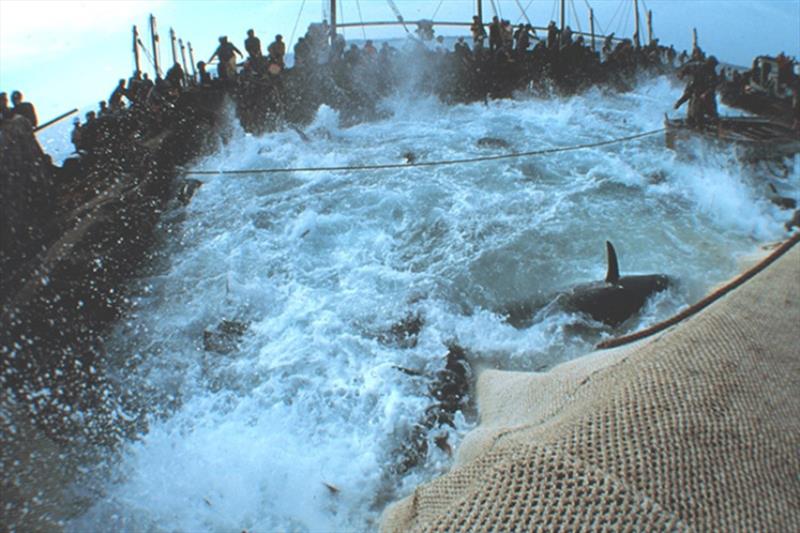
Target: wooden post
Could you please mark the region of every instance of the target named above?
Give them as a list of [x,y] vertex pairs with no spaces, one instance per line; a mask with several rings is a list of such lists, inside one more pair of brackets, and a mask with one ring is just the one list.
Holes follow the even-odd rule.
[[182,39],[178,39],[179,47],[180,47],[182,63],[184,74],[184,82],[188,87],[189,83],[189,72],[186,60],[185,46],[184,45]]
[[651,45],[653,42],[653,35],[652,14],[652,10],[648,10],[647,15],[648,37],[648,41]]
[[560,30],[563,34],[563,32],[565,28],[565,13],[566,15],[565,6],[565,0],[561,0],[560,5]]
[[693,28],[693,51],[698,48],[698,36],[697,29],[695,28]]
[[189,52],[189,57],[191,64],[192,75],[193,79],[196,79],[196,75],[197,73],[195,63],[192,46],[190,42],[187,42],[187,44]]
[[476,13],[478,17],[480,22],[482,23],[483,19],[482,14],[482,0],[477,0],[477,13]]
[[593,10],[591,7],[589,10],[590,25],[591,41],[591,47],[593,52],[596,51],[595,37],[594,20]]
[[331,20],[330,24],[331,28],[331,33],[330,37],[331,43],[332,45],[334,41],[336,36],[337,17],[336,14],[336,0],[330,0],[330,14]]
[[638,0],[634,0],[633,4],[635,13],[635,25],[634,42],[636,49],[640,48],[640,23],[638,7]]
[[137,28],[135,24],[132,31],[133,35],[133,49],[135,64],[135,71],[140,73],[140,63],[138,43],[139,37]]
[[176,35],[173,28],[170,28],[170,34],[171,46],[173,61],[173,65],[178,63],[178,59],[176,43]]
[[153,58],[156,78],[161,77],[161,70],[159,64],[159,39],[156,27],[156,21],[155,17],[151,14],[149,19],[150,23],[151,38],[153,50]]

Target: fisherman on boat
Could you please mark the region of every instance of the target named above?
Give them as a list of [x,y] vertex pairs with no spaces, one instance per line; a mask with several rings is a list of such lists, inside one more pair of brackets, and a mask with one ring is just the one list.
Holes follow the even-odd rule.
[[31,124],[34,129],[38,124],[38,118],[34,106],[29,102],[24,102],[22,93],[19,91],[13,91],[11,97],[11,99],[14,106],[12,110],[12,115],[15,116],[19,115],[25,117]]
[[687,75],[692,76],[682,96],[674,105],[676,110],[688,100],[687,121],[688,125],[692,127],[701,128],[707,123],[717,121],[718,117],[716,101],[716,89],[719,84],[719,78],[716,72],[718,62],[714,56],[710,56],[705,62],[694,61],[684,67],[679,74],[680,79]]
[[282,35],[279,34],[275,36],[275,41],[268,46],[269,63],[277,65],[282,69],[285,67],[284,58],[286,51],[286,46],[282,39]]
[[475,48],[483,48],[484,41],[487,37],[485,29],[479,17],[477,15],[473,17],[473,21],[470,30],[472,34],[473,40],[473,44]]
[[127,96],[127,91],[125,85],[125,79],[120,79],[117,86],[111,94],[108,100],[110,108],[114,111],[124,109],[125,105],[122,99]]
[[241,51],[228,41],[227,35],[219,37],[219,46],[208,61],[210,63],[215,57],[219,59],[218,70],[218,74],[219,78],[224,80],[233,79],[236,74],[236,64],[235,53],[242,57]]
[[12,110],[8,107],[8,97],[6,92],[0,92],[0,123],[11,118],[13,114]]
[[254,30],[250,28],[247,32],[247,38],[244,43],[247,52],[251,61],[256,61],[262,57],[262,52],[260,39],[258,39],[254,34]]

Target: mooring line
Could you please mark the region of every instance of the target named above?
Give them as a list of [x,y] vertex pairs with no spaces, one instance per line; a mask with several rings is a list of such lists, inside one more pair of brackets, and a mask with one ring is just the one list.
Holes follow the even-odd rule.
[[609,140],[564,147],[558,147],[531,151],[510,153],[449,160],[425,161],[419,161],[411,163],[391,163],[381,164],[314,167],[274,168],[258,169],[220,170],[184,170],[183,175],[232,175],[265,174],[292,172],[320,172],[380,170],[417,167],[427,167],[474,163],[481,162],[553,154],[599,147],[630,141],[664,132],[666,128],[659,129],[619,138]]

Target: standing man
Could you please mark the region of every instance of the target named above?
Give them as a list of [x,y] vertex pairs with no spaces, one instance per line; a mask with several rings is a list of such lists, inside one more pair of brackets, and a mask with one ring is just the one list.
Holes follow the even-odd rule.
[[472,34],[474,47],[476,48],[482,48],[484,44],[484,40],[486,39],[486,32],[482,22],[476,14],[473,18],[473,22],[470,28]]
[[256,61],[262,57],[262,52],[260,39],[254,36],[254,29],[249,29],[247,32],[248,37],[245,41],[245,48],[248,53],[249,57],[251,61]]
[[271,58],[271,62],[278,65],[283,69],[285,65],[284,62],[284,58],[286,51],[286,46],[282,39],[282,35],[278,34],[275,38],[275,40],[268,48],[268,53]]
[[22,93],[18,91],[13,91],[11,97],[13,105],[12,114],[15,116],[20,115],[25,117],[31,124],[33,128],[36,128],[38,124],[38,119],[33,105],[28,102],[23,102],[23,97]]
[[231,79],[235,78],[236,72],[236,62],[235,53],[242,57],[244,56],[233,44],[228,41],[227,36],[223,36],[219,38],[219,46],[208,61],[209,63],[216,57],[219,59],[218,72],[220,79]]

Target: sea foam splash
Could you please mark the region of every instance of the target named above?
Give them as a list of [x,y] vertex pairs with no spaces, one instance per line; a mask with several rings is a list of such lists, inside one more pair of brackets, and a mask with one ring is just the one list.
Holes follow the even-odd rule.
[[[701,298],[710,286],[737,273],[739,256],[752,252],[760,242],[782,238],[784,214],[764,199],[765,182],[757,169],[743,169],[729,152],[713,152],[699,142],[691,158],[666,150],[660,135],[623,144],[544,156],[440,167],[412,167],[380,171],[208,176],[188,207],[175,209],[164,221],[162,258],[136,286],[135,305],[109,341],[120,386],[130,391],[149,414],[148,431],[110,456],[81,489],[93,494],[94,505],[68,525],[70,530],[171,531],[321,531],[374,529],[383,506],[449,467],[450,458],[433,445],[425,462],[402,477],[392,474],[393,454],[430,402],[424,380],[397,371],[396,366],[431,373],[443,367],[448,342],[456,341],[470,353],[474,364],[511,369],[543,369],[586,352],[610,331],[575,333],[575,316],[543,312],[529,328],[513,329],[496,310],[520,298],[545,303],[560,289],[605,276],[604,239],[615,243],[623,273],[663,272],[679,280],[679,285],[654,299],[625,330],[646,326]],[[567,99],[526,98],[448,107],[432,99],[395,97],[380,104],[392,118],[341,129],[336,111],[323,106],[307,129],[309,144],[291,130],[254,137],[236,129],[230,143],[194,167],[201,170],[353,165],[400,162],[408,151],[424,162],[503,152],[475,145],[484,136],[505,139],[515,152],[590,143],[656,129],[682,90],[661,77],[622,95],[595,90]],[[203,350],[203,334],[225,318],[249,325],[236,350],[224,355]],[[415,346],[399,346],[381,337],[397,322],[412,314],[425,320]],[[475,424],[474,415],[458,416],[449,437],[452,446]],[[798,196],[797,159],[781,189]]]

